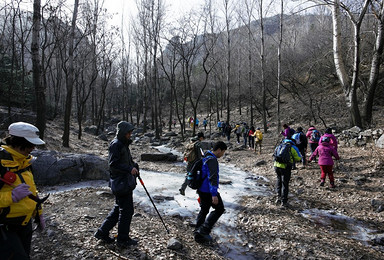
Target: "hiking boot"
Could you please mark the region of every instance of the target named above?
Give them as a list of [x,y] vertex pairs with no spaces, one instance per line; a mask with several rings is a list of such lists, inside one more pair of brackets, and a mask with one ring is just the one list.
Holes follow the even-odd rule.
[[335,188],[335,184],[334,183],[330,183],[330,188]]
[[277,198],[275,202],[276,205],[281,205],[281,199],[279,198]]
[[289,206],[288,202],[284,201],[286,202],[283,201],[281,204],[282,207],[286,208],[290,207]]
[[181,188],[180,187],[179,191],[181,195],[185,196],[185,189]]
[[321,181],[320,186],[324,186],[325,182],[323,181]]
[[109,237],[109,235],[104,233],[99,229],[95,232],[94,237],[104,242],[109,244],[114,242],[114,238]]
[[194,240],[198,243],[208,243],[213,241],[213,238],[208,234],[204,234],[206,233],[199,231],[201,230],[198,230],[194,232]]
[[116,245],[120,248],[127,248],[131,246],[136,246],[138,243],[139,242],[133,239],[129,238],[128,240],[124,241],[117,241]]

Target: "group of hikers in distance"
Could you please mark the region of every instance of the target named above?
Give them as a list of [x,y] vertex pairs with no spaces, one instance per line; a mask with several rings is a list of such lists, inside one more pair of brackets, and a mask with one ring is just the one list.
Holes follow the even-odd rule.
[[[1,145],[0,154],[1,158],[0,199],[0,255],[6,259],[30,259],[30,254],[32,235],[32,222],[34,218],[40,230],[45,229],[45,219],[41,205],[45,198],[39,199],[33,177],[33,170],[31,166],[34,157],[30,154],[36,146],[46,144],[39,137],[38,129],[29,123],[19,122],[10,125],[8,129],[8,135],[4,140],[5,144]],[[130,236],[131,221],[134,213],[133,194],[137,177],[144,187],[140,176],[139,165],[134,161],[129,147],[132,142],[131,136],[135,126],[127,121],[122,121],[117,124],[115,138],[110,142],[108,159],[110,174],[110,185],[112,192],[115,196],[115,203],[107,217],[96,231],[94,237],[105,243],[114,243],[121,248],[126,248],[137,245],[138,241]],[[201,144],[205,137],[203,132],[199,132],[196,137],[191,139],[184,152],[184,157],[187,164],[187,172],[185,180],[179,190],[180,194],[185,195],[185,190],[187,186],[195,190],[199,197],[200,211],[197,216],[193,235],[196,242],[201,243],[208,243],[213,240],[210,234],[213,227],[225,210],[224,204],[219,192],[220,169],[218,159],[222,157],[228,149],[226,142],[218,141],[214,143],[211,150],[203,151]],[[289,183],[292,169],[296,169],[296,163],[302,162],[304,168],[307,164],[306,151],[309,142],[311,153],[308,162],[318,159],[318,163],[321,171],[320,186],[324,185],[328,175],[331,189],[335,187],[333,172],[333,158],[340,159],[337,150],[337,139],[332,133],[332,129],[328,128],[323,135],[312,125],[305,135],[301,126],[295,131],[285,124],[282,133],[283,139],[273,152],[274,158],[274,167],[277,177],[276,185],[277,203],[284,207],[288,206]],[[239,144],[242,135],[244,147],[256,150],[258,146],[260,154],[263,137],[260,129],[248,128],[246,123],[240,123],[233,126],[220,124],[219,133],[229,133],[228,142],[231,133],[235,133]],[[117,236],[110,237],[110,232],[117,225]]]

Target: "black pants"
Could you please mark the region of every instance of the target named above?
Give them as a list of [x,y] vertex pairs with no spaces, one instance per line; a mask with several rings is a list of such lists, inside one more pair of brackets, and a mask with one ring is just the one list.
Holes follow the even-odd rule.
[[287,165],[287,167],[285,169],[277,167],[274,167],[275,171],[277,175],[276,189],[277,195],[281,199],[283,203],[286,203],[288,199],[289,186],[289,182],[291,177],[291,165]]
[[31,221],[25,226],[5,226],[7,225],[0,226],[0,259],[10,259],[25,260],[30,259],[30,253],[32,234],[32,225]]
[[118,235],[117,240],[120,242],[126,242],[129,238],[130,225],[132,220],[133,213],[134,213],[133,201],[132,190],[130,193],[124,196],[116,196],[116,203],[105,220],[104,221],[99,229],[105,234],[107,235],[112,228],[118,223]]
[[[198,191],[198,192],[200,199],[200,206],[201,208],[199,213],[197,217],[196,226],[196,231],[199,227],[204,228],[204,232],[208,234],[209,234],[214,225],[220,217],[224,212],[225,210],[223,202],[219,193],[217,194],[218,200],[218,204],[216,205],[212,204],[212,195],[209,193],[202,192]],[[211,212],[207,218],[206,217],[208,214],[211,207],[216,210]]]

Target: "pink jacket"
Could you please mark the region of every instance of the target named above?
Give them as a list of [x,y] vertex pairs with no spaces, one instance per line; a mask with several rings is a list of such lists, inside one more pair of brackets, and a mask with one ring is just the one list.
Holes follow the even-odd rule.
[[329,143],[325,142],[324,142],[319,145],[310,157],[309,160],[310,161],[318,155],[319,155],[318,164],[321,165],[332,165],[334,164],[332,156],[337,160],[341,159],[340,158],[337,152]]
[[319,146],[322,142],[323,144],[322,139],[324,137],[328,137],[330,139],[330,143],[329,143],[337,152],[338,144],[336,137],[332,134],[330,134],[324,133],[326,134],[322,135],[319,141]]
[[311,141],[311,139],[312,131],[317,129],[314,127],[310,127],[307,132],[306,135],[307,138],[309,143],[317,143],[313,141]]

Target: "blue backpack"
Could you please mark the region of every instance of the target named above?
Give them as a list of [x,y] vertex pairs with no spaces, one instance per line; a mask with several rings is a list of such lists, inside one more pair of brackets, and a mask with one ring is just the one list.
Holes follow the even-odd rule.
[[275,161],[279,162],[280,163],[291,163],[291,156],[292,158],[291,151],[291,147],[292,147],[291,143],[287,142],[289,143],[282,143],[278,145],[275,149],[273,156]]
[[310,140],[313,142],[319,142],[320,138],[320,132],[317,130],[313,130],[311,134],[311,136]]

